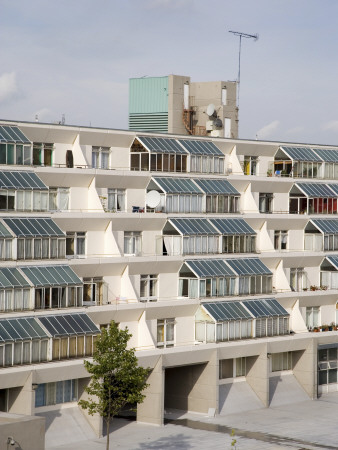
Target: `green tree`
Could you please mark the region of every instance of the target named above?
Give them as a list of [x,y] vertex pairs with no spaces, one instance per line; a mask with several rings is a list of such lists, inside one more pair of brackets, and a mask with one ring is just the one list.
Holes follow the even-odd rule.
[[84,361],[85,368],[91,376],[91,380],[89,384],[85,389],[89,396],[88,400],[80,400],[78,403],[82,408],[87,410],[90,415],[97,413],[105,420],[107,441],[106,442],[106,449],[109,450],[109,434],[110,424],[115,416],[128,404],[132,405],[142,403],[145,397],[143,390],[148,386],[146,380],[150,370],[138,366],[138,363],[134,348],[127,349],[127,345],[131,336],[127,328],[121,331],[113,320],[107,329],[102,329],[99,337],[96,343],[96,348],[93,354],[93,362],[88,361]]

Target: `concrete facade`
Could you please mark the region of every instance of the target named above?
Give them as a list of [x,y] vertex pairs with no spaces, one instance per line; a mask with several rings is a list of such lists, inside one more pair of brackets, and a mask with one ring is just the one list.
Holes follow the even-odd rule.
[[[0,272],[17,269],[25,281],[27,301],[24,306],[2,301],[1,292],[11,289],[2,278],[0,289],[1,321],[27,318],[56,317],[61,314],[84,314],[99,328],[114,319],[121,328],[128,327],[132,335],[130,345],[134,347],[140,364],[152,369],[144,403],[137,406],[138,421],[162,425],[165,409],[175,408],[201,413],[245,410],[245,402],[266,407],[283,399],[283,386],[291,386],[296,397],[314,399],[320,395],[338,390],[338,380],[334,367],[338,358],[337,303],[335,245],[336,203],[338,196],[332,193],[337,179],[318,175],[329,169],[326,162],[308,177],[281,173],[278,164],[289,165],[290,155],[276,160],[276,155],[290,147],[312,150],[313,146],[279,142],[247,141],[228,138],[172,135],[170,142],[179,153],[161,147],[158,151],[148,150],[153,138],[168,139],[168,135],[48,124],[0,121],[0,126],[22,131],[26,139],[26,165],[21,161],[21,143],[5,138],[0,142],[7,159],[0,166],[0,177],[9,172],[34,174],[47,186],[49,202],[45,209],[19,208],[20,188],[15,189],[15,206],[7,202],[0,212],[1,233],[10,241],[12,253],[2,253]],[[0,368],[0,403],[2,412],[29,415],[55,412],[66,404],[75,406],[89,380],[83,365],[84,356],[82,336],[76,335],[76,354],[70,352],[75,340],[67,340],[67,351],[55,358],[58,337],[49,338],[46,358],[39,363],[33,357],[27,362],[23,348],[15,338],[11,352],[0,342],[5,355]],[[7,227],[8,219],[51,219],[62,232],[58,239],[65,240],[66,253],[58,257],[37,258],[25,247],[27,254],[17,257],[22,236]],[[79,279],[78,304],[71,303],[71,291],[62,290],[62,284],[54,283],[49,292],[55,301],[40,308],[37,302],[40,287],[26,276],[27,268],[60,267],[72,270]],[[202,154],[202,166],[199,171],[193,164],[194,154],[182,149],[177,140],[198,141],[202,148],[208,143],[216,154]],[[232,234],[215,231],[212,219],[243,221],[250,230],[245,235],[238,230]],[[185,233],[178,227],[181,219],[207,220],[209,233]],[[254,315],[249,308],[255,300],[261,306],[273,298],[282,310],[276,315],[267,313]],[[226,182],[228,193],[221,198],[199,189],[208,182]],[[240,308],[242,316],[215,318],[210,308]],[[254,262],[263,272],[238,273],[230,267]],[[223,272],[204,275],[194,265],[204,268],[216,262],[223,261]],[[38,146],[45,143],[45,159],[52,143],[52,158],[49,165],[37,160]],[[98,437],[103,433],[101,419],[83,414]],[[189,185],[189,191],[171,192],[163,180]],[[158,191],[160,204],[149,205],[149,192]],[[306,195],[309,185],[325,189],[316,196]],[[295,198],[299,204],[299,214],[292,213],[290,207]],[[319,150],[329,152],[338,148],[317,146]],[[33,244],[34,253],[39,251],[40,243]],[[322,229],[325,224],[333,230],[327,233]],[[69,151],[73,152],[73,163],[69,164]],[[5,186],[1,190],[1,203],[4,198]],[[227,201],[228,209],[220,209]]]

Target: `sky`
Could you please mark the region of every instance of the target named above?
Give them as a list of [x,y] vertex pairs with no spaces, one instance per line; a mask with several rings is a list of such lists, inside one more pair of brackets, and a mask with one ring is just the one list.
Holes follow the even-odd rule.
[[338,1],[334,0],[60,0],[0,0],[0,119],[34,121],[37,114],[40,122],[57,122],[65,115],[66,124],[121,129],[128,129],[128,80],[133,77],[150,76],[163,76],[171,74],[191,76],[191,81],[237,80],[239,39],[228,30],[260,35],[258,40],[242,39],[240,106],[239,115],[239,138],[320,144],[338,145],[338,60],[337,56],[338,34]]

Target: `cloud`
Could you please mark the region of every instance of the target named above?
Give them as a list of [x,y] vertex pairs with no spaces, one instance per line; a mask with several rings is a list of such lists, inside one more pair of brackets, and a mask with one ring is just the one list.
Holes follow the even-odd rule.
[[10,73],[4,73],[4,74],[0,76],[0,103],[4,103],[18,96],[19,92],[19,90],[16,79],[16,75],[15,71]]
[[284,133],[289,134],[297,134],[304,131],[304,127],[300,126],[296,126],[296,127],[291,128],[285,131],[287,132]]
[[323,125],[322,124],[322,129],[331,131],[338,132],[338,120],[332,120],[327,123]]
[[279,127],[280,123],[277,119],[269,124],[266,125],[259,130],[258,130],[256,134],[258,138],[259,139],[265,139],[271,137],[278,127]]

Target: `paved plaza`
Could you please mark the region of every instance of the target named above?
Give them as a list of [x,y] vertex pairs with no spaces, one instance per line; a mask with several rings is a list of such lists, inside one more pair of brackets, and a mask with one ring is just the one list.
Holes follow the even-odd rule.
[[[167,412],[166,417],[169,421],[162,427],[151,426],[116,418],[111,429],[111,449],[130,450],[217,449],[257,450],[280,449],[338,449],[338,393],[333,393],[315,401],[307,401],[271,408],[265,408],[245,413],[233,414],[211,418],[204,415],[171,411]],[[46,444],[46,450],[105,450],[105,439],[98,439],[88,432],[76,441],[70,436],[57,434],[58,430],[56,417],[54,422],[47,423]],[[232,438],[230,434],[233,428],[235,431],[236,447],[231,447]],[[69,422],[75,410],[69,408]],[[73,427],[82,425],[77,420]]]

